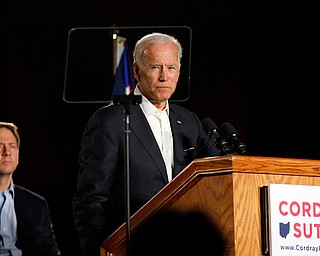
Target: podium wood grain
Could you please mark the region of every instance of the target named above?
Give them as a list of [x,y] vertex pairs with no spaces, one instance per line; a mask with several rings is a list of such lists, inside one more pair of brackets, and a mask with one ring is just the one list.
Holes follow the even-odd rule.
[[[171,210],[185,212],[197,210],[208,216],[214,225],[218,227],[227,242],[227,250],[225,256],[241,256],[262,255],[261,223],[260,200],[260,187],[272,184],[320,185],[320,160],[250,156],[219,156],[215,157],[196,159],[136,213],[131,217],[130,224],[132,233],[142,225],[152,215],[162,211]],[[125,223],[101,244],[100,251],[100,256],[125,256],[127,251],[126,244],[126,227]]]

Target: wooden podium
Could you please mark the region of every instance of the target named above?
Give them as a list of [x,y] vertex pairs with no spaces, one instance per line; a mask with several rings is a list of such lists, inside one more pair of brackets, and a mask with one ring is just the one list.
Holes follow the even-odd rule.
[[[320,185],[320,160],[247,156],[236,156],[224,156],[196,159],[136,213],[131,218],[131,232],[135,232],[152,215],[162,211],[173,210],[183,212],[198,210],[208,216],[219,229],[227,242],[227,251],[225,256],[263,255],[262,248],[260,195],[260,188],[271,184]],[[100,256],[126,256],[126,227],[125,223],[101,244],[100,251]]]

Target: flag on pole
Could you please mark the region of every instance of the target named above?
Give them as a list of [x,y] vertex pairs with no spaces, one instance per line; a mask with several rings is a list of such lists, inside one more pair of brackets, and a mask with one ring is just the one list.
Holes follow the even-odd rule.
[[131,59],[128,53],[128,46],[126,42],[126,38],[120,37],[118,36],[116,40],[116,47],[115,51],[116,55],[116,70],[114,82],[113,87],[112,97],[115,95],[122,95],[126,94],[128,95],[133,88],[134,90],[134,79]]

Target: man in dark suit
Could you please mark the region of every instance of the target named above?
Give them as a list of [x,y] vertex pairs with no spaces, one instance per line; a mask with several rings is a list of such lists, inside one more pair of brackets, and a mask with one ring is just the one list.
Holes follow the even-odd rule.
[[[141,104],[130,104],[130,141],[129,145],[130,181],[130,209],[132,214],[142,206],[196,158],[219,155],[220,151],[216,147],[214,143],[206,134],[197,115],[186,109],[168,102],[176,88],[180,72],[180,62],[182,55],[182,48],[179,42],[173,37],[165,34],[153,33],[142,37],[136,44],[133,56],[134,61],[133,66],[134,76],[138,83],[131,95],[141,95],[142,99]],[[126,142],[124,132],[124,106],[113,104],[99,109],[91,116],[83,133],[79,158],[80,167],[76,191],[73,201],[74,218],[82,249],[84,255],[98,256],[101,243],[125,221],[125,176]]]
[[16,126],[12,123],[0,122],[0,213],[0,255],[7,256],[56,256],[61,255],[57,245],[55,235],[53,229],[48,205],[45,199],[39,195],[23,187],[14,184],[12,176],[19,162],[19,156],[20,138]]

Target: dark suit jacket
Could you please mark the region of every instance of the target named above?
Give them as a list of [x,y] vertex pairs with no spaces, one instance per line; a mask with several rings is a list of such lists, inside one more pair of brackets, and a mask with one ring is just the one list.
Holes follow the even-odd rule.
[[[84,131],[81,143],[81,150],[79,156],[80,167],[76,193],[73,202],[73,209],[76,228],[79,234],[80,242],[85,255],[99,255],[100,244],[120,225],[125,222],[125,211],[124,207],[125,199],[125,166],[124,162],[125,157],[124,111],[122,106],[111,105],[100,109],[91,116]],[[148,122],[139,105],[131,105],[129,118],[130,122],[129,144],[130,148],[129,154],[130,170],[130,187],[131,215],[165,186],[168,182],[165,165],[159,148]],[[177,105],[170,104],[170,122],[173,134],[174,148],[174,161],[173,178],[196,158],[216,155],[220,153],[205,132],[198,117],[193,113]]]
[[54,232],[52,226],[48,205],[44,198],[27,189],[17,185],[14,185],[14,189],[15,193],[14,200],[17,223],[17,235],[18,239],[16,246],[21,250],[23,256],[54,256],[61,255],[57,245]]

